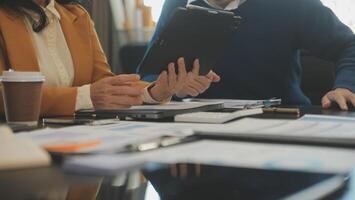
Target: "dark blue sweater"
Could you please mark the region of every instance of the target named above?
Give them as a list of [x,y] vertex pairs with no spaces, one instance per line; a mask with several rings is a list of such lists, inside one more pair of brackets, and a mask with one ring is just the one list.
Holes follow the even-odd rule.
[[[248,0],[233,12],[243,18],[242,23],[230,46],[214,67],[214,71],[223,77],[221,82],[212,86],[201,98],[261,99],[276,97],[282,98],[285,104],[301,105],[310,103],[309,99],[302,92],[300,86],[302,68],[300,62],[300,49],[304,49],[319,57],[336,63],[336,76],[335,88],[347,88],[355,92],[355,34],[337,18],[330,9],[322,5],[321,0]],[[156,31],[152,39],[154,41],[174,9],[180,6],[186,6],[188,0],[166,0]],[[200,0],[194,3],[201,6],[209,6]],[[143,79],[150,81],[157,76],[147,76]],[[316,76],[313,81],[318,81]]]

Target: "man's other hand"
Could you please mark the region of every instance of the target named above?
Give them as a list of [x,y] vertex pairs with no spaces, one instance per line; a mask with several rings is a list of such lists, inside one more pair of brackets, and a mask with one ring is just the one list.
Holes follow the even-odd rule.
[[324,96],[322,100],[322,104],[323,108],[327,109],[330,108],[333,102],[338,104],[341,109],[346,111],[349,110],[348,104],[352,104],[355,108],[355,93],[347,89],[343,88],[338,88],[334,90],[329,92]]

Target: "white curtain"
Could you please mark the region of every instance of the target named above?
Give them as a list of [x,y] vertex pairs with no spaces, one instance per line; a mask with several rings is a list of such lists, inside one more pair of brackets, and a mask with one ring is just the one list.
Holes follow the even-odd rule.
[[147,6],[153,7],[152,8],[153,21],[157,22],[160,16],[164,2],[166,1],[164,0],[144,0],[144,4]]

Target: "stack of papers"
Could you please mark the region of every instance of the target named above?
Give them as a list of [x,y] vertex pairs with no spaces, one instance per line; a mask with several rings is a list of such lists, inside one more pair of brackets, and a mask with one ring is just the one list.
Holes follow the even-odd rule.
[[[52,152],[89,153],[109,153],[122,151],[127,145],[145,142],[164,136],[174,136],[183,137],[194,134],[205,136],[222,137],[231,137],[237,139],[259,139],[267,141],[269,140],[283,142],[296,142],[320,144],[325,144],[355,146],[355,123],[348,123],[341,121],[334,121],[328,122],[329,119],[320,121],[315,119],[294,121],[288,120],[271,120],[246,118],[241,120],[225,124],[167,123],[132,122],[126,121],[122,121],[116,124],[100,126],[77,126],[58,129],[47,129],[26,133],[19,134],[18,137],[25,137],[30,138],[43,147]],[[345,121],[352,121],[352,119],[348,119]]]
[[216,128],[211,127],[207,129],[202,127],[194,130],[199,134],[220,137],[231,137],[247,139],[254,139],[269,140],[283,142],[299,142],[319,144],[330,144],[342,146],[343,145],[355,147],[355,123],[332,122],[316,121],[309,121],[279,120],[257,119],[253,119],[244,119]]
[[148,162],[171,163],[196,163],[225,166],[245,167],[263,169],[274,169],[319,172],[340,173],[350,171],[355,165],[355,151],[350,149],[313,146],[241,142],[221,141],[212,141],[204,140],[146,152],[113,154],[130,144],[149,141],[162,136],[172,136],[185,137],[194,133],[219,137],[225,136],[246,139],[250,138],[283,142],[293,142],[291,141],[319,144],[334,144],[355,146],[355,123],[351,123],[353,119],[343,118],[337,118],[332,120],[328,117],[314,116],[307,116],[298,121],[284,120],[246,119],[222,125],[218,124],[153,123],[123,121],[113,125],[95,126],[78,126],[59,129],[48,129],[27,133],[18,134],[18,137],[30,138],[43,147],[78,147],[73,152],[82,153],[104,153],[104,155],[98,155],[73,157],[66,161],[64,166],[67,171],[86,173],[98,175],[112,175],[122,170],[141,166]]
[[[30,138],[31,139],[41,146],[52,152],[81,153],[109,153],[121,151],[128,145],[149,141],[164,136],[172,136],[183,137],[194,134],[192,130],[202,125],[197,124],[169,123],[160,123],[138,122],[121,121],[116,124],[100,126],[76,126],[57,129],[47,129],[17,134],[18,137]],[[214,125],[204,125],[207,128],[216,126]]]

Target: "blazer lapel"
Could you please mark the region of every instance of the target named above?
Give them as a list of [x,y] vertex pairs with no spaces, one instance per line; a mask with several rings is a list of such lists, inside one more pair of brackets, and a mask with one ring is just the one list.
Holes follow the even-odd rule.
[[9,14],[6,22],[6,29],[2,31],[5,43],[6,43],[8,57],[9,59],[9,64],[12,66],[6,66],[12,69],[18,71],[39,71],[39,67],[37,58],[35,50],[28,30],[23,17],[17,16],[11,16]]
[[92,65],[92,52],[90,52],[90,34],[83,29],[77,28],[85,26],[87,22],[86,20],[81,20],[80,15],[79,17],[73,14],[60,4],[56,3],[56,8],[60,14],[61,18],[60,23],[66,39],[68,46],[70,50],[74,66],[74,70],[75,76],[73,84],[75,86],[79,86],[87,83],[91,81],[91,71],[88,67]]

